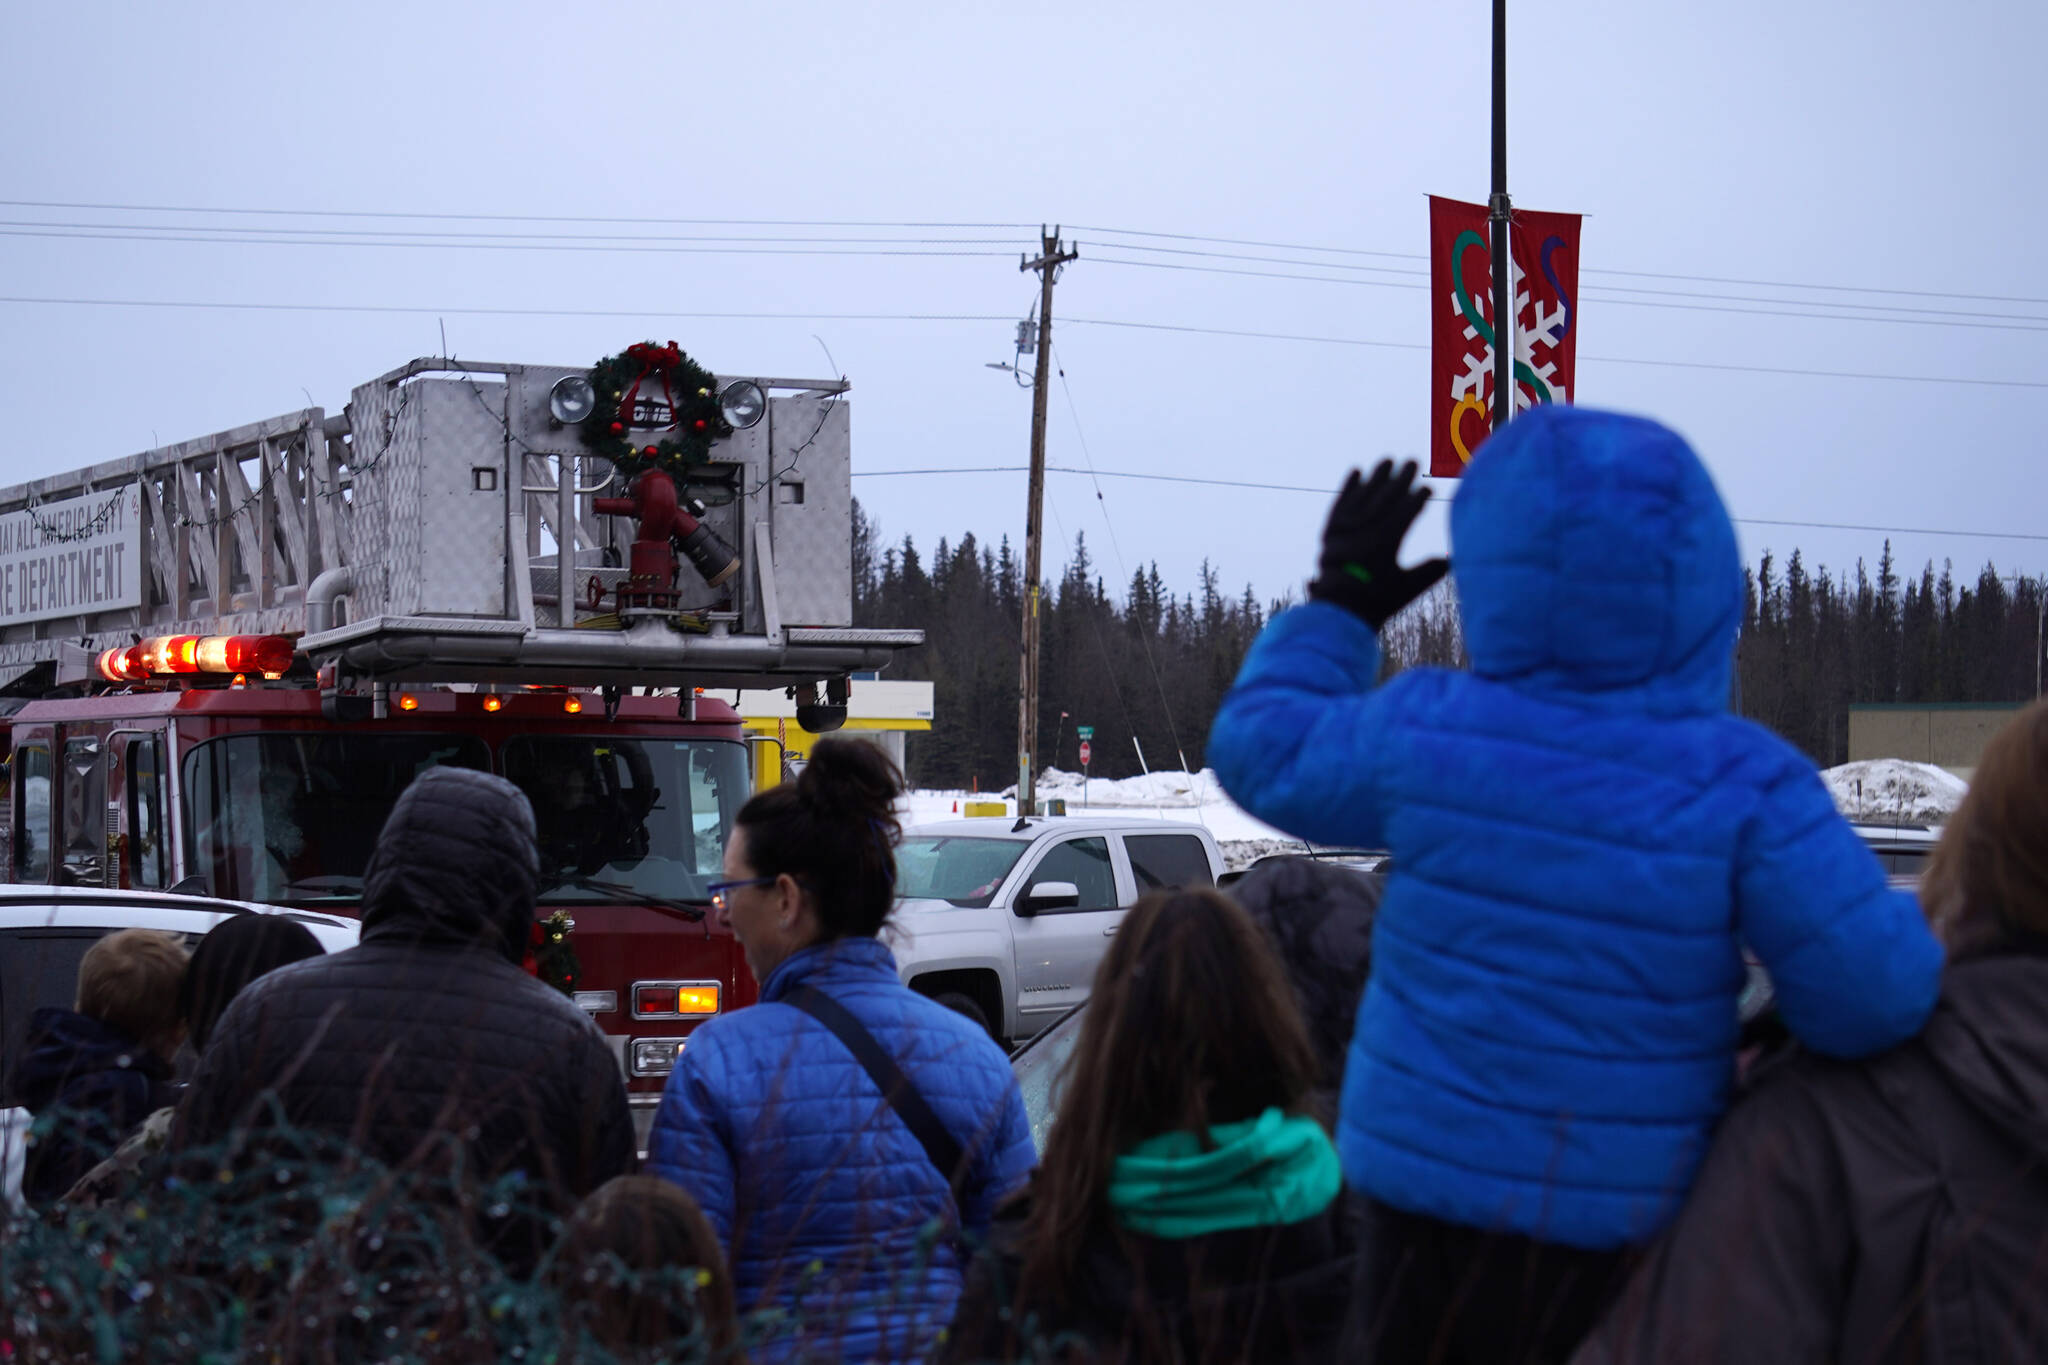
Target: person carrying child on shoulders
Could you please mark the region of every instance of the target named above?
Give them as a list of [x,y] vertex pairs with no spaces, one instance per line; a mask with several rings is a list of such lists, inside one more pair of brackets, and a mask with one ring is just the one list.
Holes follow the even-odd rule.
[[1812,1050],[1846,1058],[1880,1051],[1917,1034],[1937,997],[1944,955],[1910,894],[1890,890],[1879,864],[1836,811],[1811,762],[1776,735],[1726,713],[1745,588],[1733,526],[1705,468],[1681,437],[1649,419],[1541,405],[1490,439],[1470,464],[1450,516],[1469,672],[1414,668],[1377,687],[1380,628],[1449,570],[1443,559],[1404,569],[1397,552],[1430,491],[1414,488],[1415,465],[1350,476],[1330,515],[1310,603],[1277,616],[1251,650],[1215,722],[1208,753],[1227,791],[1255,816],[1313,842],[1391,848],[1394,858],[1342,1090],[1338,1143],[1347,1181],[1366,1205],[1357,1312],[1376,1359],[1551,1360],[1570,1354],[1642,1246],[1670,1220],[1692,1181],[1732,1084],[1746,945],[1771,973],[1784,1022]]

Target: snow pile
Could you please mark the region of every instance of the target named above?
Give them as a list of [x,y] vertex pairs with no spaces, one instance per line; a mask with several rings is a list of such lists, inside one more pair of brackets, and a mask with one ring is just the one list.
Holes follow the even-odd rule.
[[1896,759],[1878,759],[1853,762],[1828,769],[1821,774],[1839,810],[1849,819],[1863,822],[1909,824],[1941,824],[1952,814],[1967,789],[1967,783],[1939,766]]
[[[1207,827],[1222,849],[1228,867],[1235,869],[1270,851],[1300,851],[1300,842],[1252,817],[1234,804],[1222,790],[1212,769],[1191,775],[1176,771],[1122,779],[1090,779],[1084,784],[1079,774],[1052,769],[1041,772],[1038,788],[1040,800],[1064,800],[1069,818],[1106,817],[1197,823]],[[907,826],[963,817],[968,802],[1000,802],[1007,812],[1014,813],[1015,784],[1001,792],[918,790],[907,793],[899,807],[899,817]]]
[[[1083,774],[1048,768],[1038,774],[1037,789],[1040,799],[1066,799],[1071,807],[1085,799],[1091,808],[1180,807],[1195,807],[1228,801],[1212,768],[1192,775],[1177,771],[1164,771],[1123,779],[1084,779]],[[1014,800],[1016,788],[1014,783],[1001,794]]]

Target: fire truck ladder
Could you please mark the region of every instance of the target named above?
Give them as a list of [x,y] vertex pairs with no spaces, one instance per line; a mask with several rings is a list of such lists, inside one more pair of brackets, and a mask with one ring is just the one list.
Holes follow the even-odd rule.
[[[855,628],[851,622],[851,474],[845,382],[748,377],[769,396],[761,420],[714,444],[709,461],[688,470],[679,492],[707,532],[657,610],[622,592],[634,522],[593,505],[628,491],[572,428],[550,416],[549,392],[579,369],[421,358],[357,388],[342,417],[312,408],[0,491],[0,686],[48,664],[57,680],[87,677],[99,651],[159,635],[295,634],[299,650],[351,682],[408,680],[665,687],[803,684],[885,666],[897,651],[922,643],[922,631]],[[653,430],[668,414],[646,413]]]

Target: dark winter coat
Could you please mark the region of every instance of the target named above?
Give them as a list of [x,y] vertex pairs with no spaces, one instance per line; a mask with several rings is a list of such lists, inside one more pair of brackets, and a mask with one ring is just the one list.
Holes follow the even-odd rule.
[[1599,1331],[1574,1360],[1578,1365],[1817,1362],[1893,1365],[2048,1360],[2048,956],[2011,955],[1972,960],[1950,968],[1939,1007],[1921,1038],[1876,1059],[1851,1065],[1800,1053],[1768,1067],[1725,1121],[1685,1209]]
[[985,1250],[975,1258],[943,1351],[944,1365],[1031,1361],[1036,1365],[1101,1365],[1140,1361],[1150,1365],[1308,1365],[1339,1360],[1356,1266],[1343,1199],[1315,1217],[1291,1224],[1236,1229],[1180,1240],[1127,1233],[1129,1252],[1107,1231],[1078,1251],[1077,1291],[1047,1303],[1020,1299],[1023,1264],[1023,1227],[1031,1206],[1026,1196],[1003,1207]]
[[1316,601],[1277,616],[1254,645],[1213,726],[1208,756],[1232,797],[1257,817],[1314,842],[1389,848],[1397,860],[1375,923],[1372,967],[1345,1076],[1337,1141],[1348,1181],[1388,1205],[1456,1223],[1597,1250],[1649,1239],[1675,1213],[1729,1097],[1746,942],[1773,976],[1785,1022],[1810,1046],[1837,1056],[1866,1056],[1916,1033],[1937,997],[1942,954],[1909,894],[1889,890],[1878,862],[1839,816],[1809,759],[1761,727],[1725,714],[1744,585],[1732,526],[1704,466],[1677,435],[1647,420],[1546,404],[1516,420],[1474,457],[1452,510],[1452,539],[1470,672],[1411,668],[1381,686],[1374,632],[1344,608]]
[[43,1207],[62,1197],[80,1177],[113,1152],[126,1136],[156,1110],[175,1099],[169,1064],[122,1031],[96,1019],[59,1007],[45,1007],[32,1013],[14,1081],[14,1100],[37,1117],[23,1170],[22,1195],[31,1206]]
[[1326,1120],[1333,1120],[1348,1048],[1370,968],[1372,926],[1381,895],[1380,874],[1308,857],[1287,857],[1262,863],[1233,885],[1229,892],[1266,931],[1274,942],[1308,1024],[1320,1070],[1314,1098]]
[[[873,938],[848,937],[798,951],[768,973],[758,1004],[700,1025],[671,1075],[649,1137],[649,1168],[695,1197],[729,1253],[740,1309],[781,1308],[793,1324],[753,1351],[754,1360],[918,1359],[952,1315],[963,1275],[959,1240],[984,1234],[999,1201],[1023,1184],[1036,1158],[1020,1089],[1001,1050],[978,1024],[903,985],[889,947]],[[956,1202],[947,1180],[845,1045],[814,1018],[780,999],[801,984],[823,992],[855,1016],[905,1072],[967,1156]]]
[[[220,1145],[243,1123],[271,1127],[271,1097],[294,1134],[344,1140],[383,1163],[441,1177],[460,1161],[465,1178],[486,1181],[519,1172],[544,1206],[560,1210],[633,1164],[633,1134],[618,1064],[595,1025],[565,997],[519,968],[533,920],[537,880],[533,817],[524,794],[500,778],[468,770],[435,767],[415,781],[396,803],[366,870],[360,946],[271,971],[239,994],[221,1018],[195,1075],[173,1146],[186,1151]],[[485,1234],[515,1270],[527,1269],[535,1252],[532,1228]]]

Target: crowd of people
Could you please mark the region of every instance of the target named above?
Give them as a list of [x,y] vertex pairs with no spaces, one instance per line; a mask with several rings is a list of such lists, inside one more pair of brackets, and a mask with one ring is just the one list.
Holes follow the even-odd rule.
[[[291,1359],[448,1358],[510,1300],[476,1295],[456,1241],[561,1307],[546,1358],[871,1362],[1896,1362],[2048,1359],[2048,704],[2035,703],[1993,739],[1917,893],[1893,888],[1800,755],[1725,707],[1743,585],[1731,526],[1703,466],[1678,436],[1646,420],[1548,407],[1518,419],[1474,458],[1452,516],[1470,670],[1378,677],[1377,633],[1449,566],[1398,562],[1423,499],[1411,466],[1351,477],[1330,515],[1309,603],[1278,616],[1253,648],[1211,735],[1211,762],[1244,807],[1305,839],[1393,851],[1384,896],[1353,871],[1295,859],[1234,886],[1153,892],[1124,915],[1100,963],[1041,1151],[1004,1052],[981,1028],[902,984],[887,943],[901,777],[874,747],[827,739],[798,776],[741,809],[712,901],[760,984],[759,1003],[702,1024],[676,1062],[638,1172],[618,1065],[586,1015],[520,969],[537,893],[533,814],[520,790],[487,773],[430,769],[397,802],[366,874],[361,946],[328,957],[287,919],[229,921],[194,951],[137,930],[105,938],[81,965],[76,1009],[37,1015],[21,1077],[38,1122],[24,1190],[52,1228],[93,1209],[295,1196],[277,1225],[380,1293],[353,1336],[287,1337],[303,1301],[246,1253],[202,1252],[249,1318],[242,1341],[294,1341]],[[1780,1042],[1758,1054],[1737,1019],[1751,957],[1771,978]],[[0,1310],[0,1355],[50,1339]],[[170,1059],[187,1042],[199,1061],[174,1100]],[[370,1172],[345,1200],[314,1169]],[[65,1291],[46,1276],[33,1293],[46,1327]]]

